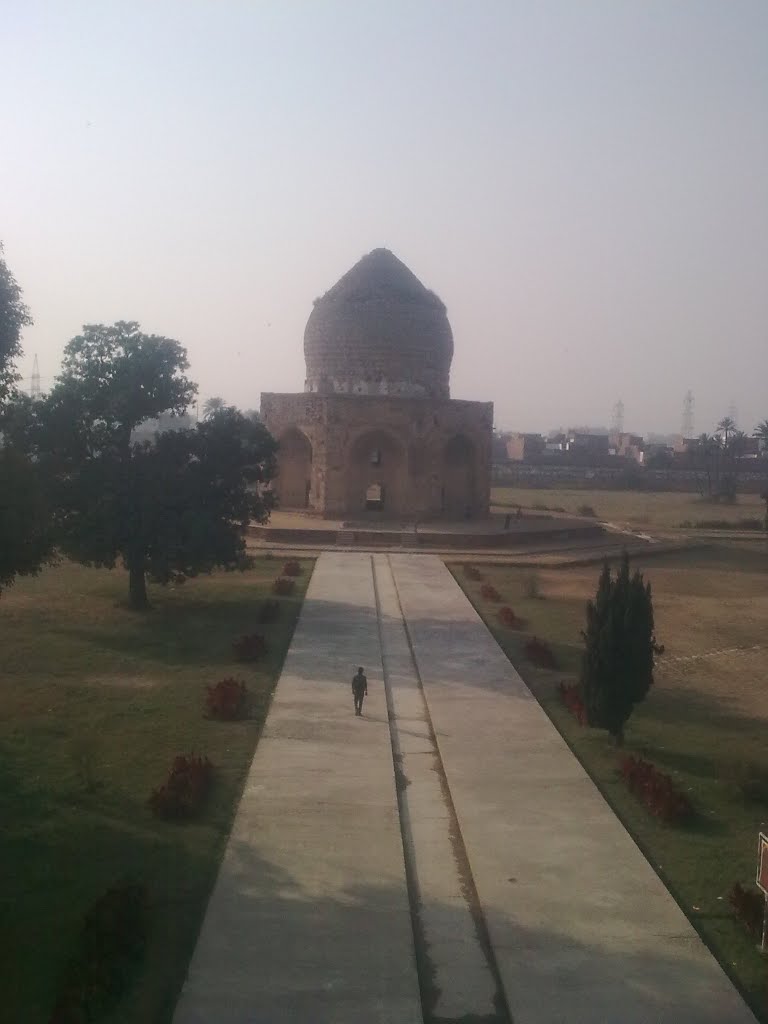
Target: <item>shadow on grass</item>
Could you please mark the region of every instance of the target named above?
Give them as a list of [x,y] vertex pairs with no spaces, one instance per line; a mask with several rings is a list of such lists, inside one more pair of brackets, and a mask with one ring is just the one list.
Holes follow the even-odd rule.
[[144,792],[135,799],[124,793],[102,789],[94,793],[78,793],[76,789],[53,792],[24,772],[24,766],[5,746],[0,747],[0,810],[4,831],[0,852],[0,959],[3,981],[3,1020],[47,1024],[87,911],[105,891],[125,876],[147,884],[150,900],[149,933],[141,971],[124,1004],[108,1018],[112,1024],[127,1024],[134,1021],[169,1021],[192,949],[218,865],[217,852],[229,830],[234,803],[230,786],[223,785],[206,820],[183,825],[158,823],[146,809]]
[[720,697],[687,688],[673,690],[670,686],[656,692],[652,689],[643,707],[644,717],[655,723],[674,728],[704,726],[709,730],[714,726],[721,730],[730,732],[745,738],[751,738],[764,743],[765,735],[765,725],[763,720],[732,710],[729,704],[727,693]]
[[[183,665],[208,666],[232,661],[232,642],[240,633],[257,631],[269,636],[284,636],[286,629],[290,636],[302,598],[280,599],[281,617],[273,624],[263,624],[258,621],[258,611],[266,595],[260,594],[248,598],[238,595],[225,595],[212,599],[159,604],[148,612],[140,615],[126,611],[124,619],[107,625],[88,627],[50,626],[51,632],[79,640],[84,644],[122,655],[176,667]],[[272,664],[268,655],[263,664]]]
[[662,764],[667,771],[679,771],[686,774],[702,778],[719,779],[715,763],[710,755],[684,752],[673,750],[655,743],[639,744],[639,750],[643,757],[658,764]]

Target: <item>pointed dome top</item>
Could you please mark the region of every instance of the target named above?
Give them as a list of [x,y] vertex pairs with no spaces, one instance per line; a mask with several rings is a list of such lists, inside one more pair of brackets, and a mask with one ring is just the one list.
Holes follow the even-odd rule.
[[307,371],[305,390],[359,394],[388,394],[433,397],[449,397],[449,374],[453,351],[453,339],[444,304],[388,249],[378,248],[361,258],[315,305],[307,323],[304,342]]
[[398,295],[416,302],[422,302],[444,310],[444,305],[436,295],[425,287],[403,262],[398,259],[389,249],[377,248],[361,258],[322,298],[320,302],[335,301],[365,300],[374,296],[391,297]]

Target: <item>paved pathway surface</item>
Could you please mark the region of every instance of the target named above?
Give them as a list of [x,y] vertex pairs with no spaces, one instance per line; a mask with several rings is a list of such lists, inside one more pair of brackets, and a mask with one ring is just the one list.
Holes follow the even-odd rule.
[[[382,672],[378,628],[370,558],[343,554],[319,559],[249,775],[173,1024],[415,1024],[422,1021]],[[359,663],[366,667],[371,695],[365,718],[355,718],[350,681]]]
[[[173,1024],[406,1024],[463,1017],[509,1024],[754,1024],[754,1018],[508,662],[441,561],[433,555],[322,554],[318,563],[253,764]],[[367,670],[370,693],[362,720],[352,715],[350,679],[358,663]]]

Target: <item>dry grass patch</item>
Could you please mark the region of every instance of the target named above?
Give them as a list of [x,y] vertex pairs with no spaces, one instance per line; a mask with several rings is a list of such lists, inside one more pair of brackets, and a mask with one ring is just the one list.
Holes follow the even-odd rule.
[[492,489],[491,502],[500,511],[520,506],[524,509],[532,509],[536,505],[564,509],[567,514],[578,514],[579,507],[587,505],[592,507],[600,520],[633,526],[639,529],[663,529],[678,528],[682,521],[723,520],[736,523],[741,519],[764,517],[765,504],[757,494],[741,495],[735,505],[705,501],[696,493],[624,491],[612,491],[596,489],[575,489],[556,488],[538,489],[500,486]]

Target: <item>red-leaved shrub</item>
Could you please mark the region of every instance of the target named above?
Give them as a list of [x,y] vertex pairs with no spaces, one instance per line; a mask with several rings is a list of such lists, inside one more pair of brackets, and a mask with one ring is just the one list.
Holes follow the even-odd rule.
[[464,573],[467,578],[476,581],[481,581],[483,578],[482,574],[473,566],[469,564],[464,564]]
[[177,756],[174,760],[166,783],[152,792],[149,801],[149,806],[155,815],[165,819],[181,819],[193,817],[199,812],[209,792],[213,777],[213,767],[210,761],[205,758],[192,754]]
[[266,598],[260,606],[257,617],[260,623],[270,623],[275,621],[279,618],[281,606],[279,602],[270,598]]
[[498,591],[492,584],[486,583],[481,588],[481,595],[484,599],[495,602],[498,602],[502,600],[501,594]]
[[518,621],[512,608],[506,605],[499,609],[498,617],[502,624],[508,627],[512,628],[516,625]]
[[572,684],[568,684],[561,682],[558,687],[559,694],[562,702],[576,719],[581,726],[585,726],[587,723],[586,709],[582,699],[580,688],[576,683]]
[[256,633],[252,633],[243,635],[235,640],[232,646],[235,659],[239,661],[249,662],[256,661],[264,655],[267,649],[266,643],[262,634]]
[[687,820],[693,815],[693,808],[686,795],[678,791],[671,777],[658,771],[654,765],[640,757],[625,755],[620,762],[620,772],[629,789],[647,808],[654,815],[667,823],[678,824]]
[[526,641],[524,649],[527,658],[533,663],[543,668],[552,669],[557,669],[557,662],[554,654],[549,645],[545,642],[534,636]]
[[728,899],[736,915],[752,936],[759,940],[762,934],[763,920],[765,909],[765,898],[761,892],[753,889],[745,889],[737,881],[729,892]]
[[300,564],[297,560],[289,560],[284,564],[282,572],[283,576],[295,577],[301,575],[302,571],[302,568]]
[[282,596],[287,596],[292,594],[295,589],[295,582],[293,579],[281,576],[275,579],[272,588],[273,593]]
[[235,720],[245,717],[247,710],[247,692],[244,682],[230,677],[221,680],[214,685],[207,687],[206,706],[206,717],[222,720]]

